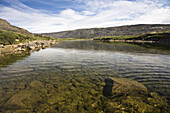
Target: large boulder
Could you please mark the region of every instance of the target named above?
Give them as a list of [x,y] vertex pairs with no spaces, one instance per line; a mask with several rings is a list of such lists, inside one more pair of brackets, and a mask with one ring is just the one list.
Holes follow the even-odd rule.
[[105,85],[103,90],[103,94],[105,99],[103,99],[105,104],[104,111],[109,113],[112,112],[121,112],[146,113],[150,113],[155,112],[159,113],[164,112],[168,112],[168,107],[167,100],[156,93],[154,92],[149,92],[147,88],[142,84],[136,81],[130,79],[122,78],[115,78],[111,77],[105,79]]

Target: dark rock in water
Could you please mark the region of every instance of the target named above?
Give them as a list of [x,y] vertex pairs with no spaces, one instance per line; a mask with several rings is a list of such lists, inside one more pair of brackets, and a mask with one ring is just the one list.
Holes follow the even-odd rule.
[[137,93],[141,93],[142,95],[142,92],[148,92],[147,88],[142,84],[136,81],[130,80],[132,79],[120,78],[116,78],[110,77],[112,78],[106,78],[105,80],[105,84],[106,84],[104,88],[103,89],[103,95],[110,98],[113,98],[117,96],[118,98],[121,95],[136,95]]
[[109,78],[106,78],[105,80],[105,84],[106,84],[103,89],[103,95],[107,97],[112,95],[112,90],[113,84],[113,80]]
[[[106,113],[107,112],[137,112],[144,113],[155,112],[155,111],[159,113],[162,112],[168,112],[167,109],[168,107],[166,99],[163,99],[165,98],[159,96],[157,93],[153,92],[149,92],[146,87],[142,84],[138,82],[129,79],[123,78],[108,78],[104,81],[106,82],[106,86],[104,87],[103,94],[105,97],[106,95],[104,91],[107,91],[106,88],[109,88],[109,97],[107,94],[108,100],[109,101],[104,103],[106,103],[104,107]],[[109,87],[107,84],[109,80],[109,83],[113,83],[114,84],[109,84]],[[112,85],[112,90],[110,89]]]

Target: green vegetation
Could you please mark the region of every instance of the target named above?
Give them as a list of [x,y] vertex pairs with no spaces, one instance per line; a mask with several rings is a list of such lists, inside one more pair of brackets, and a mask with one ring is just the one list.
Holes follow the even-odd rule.
[[48,36],[44,36],[35,34],[34,36],[30,36],[23,34],[10,31],[0,30],[0,44],[9,45],[13,44],[17,44],[23,42],[31,41],[36,40],[51,40],[54,39]]
[[59,42],[67,40],[90,40],[88,39],[81,39],[69,38],[58,38],[54,39],[58,42]]
[[131,36],[109,36],[96,38],[93,40],[123,40],[131,38],[137,38],[137,36],[129,35]]
[[170,31],[165,31],[163,32],[158,32],[154,33],[156,32],[151,33],[153,32],[145,34],[141,35],[140,34],[137,38],[144,40],[154,39],[152,40],[157,39],[158,39],[158,40],[166,38],[170,38]]
[[32,40],[36,40],[36,38],[34,37],[28,36],[23,34],[17,33],[10,31],[0,31],[0,43],[6,45],[15,44],[26,41],[29,40],[27,41]]
[[104,41],[113,40],[135,40],[150,41],[160,41],[170,37],[170,31],[165,31],[161,32],[153,32],[145,34],[137,35],[122,36],[109,36],[96,38],[93,40],[100,40]]
[[41,40],[53,40],[55,39],[49,36],[42,35],[38,34],[34,34],[35,37]]

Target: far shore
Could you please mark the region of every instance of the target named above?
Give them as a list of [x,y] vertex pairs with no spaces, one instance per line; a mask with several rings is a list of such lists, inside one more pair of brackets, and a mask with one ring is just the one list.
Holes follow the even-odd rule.
[[[149,41],[137,40],[107,40],[108,42],[129,42],[142,43],[155,43],[159,41]],[[102,40],[102,41],[106,41],[106,40]]]

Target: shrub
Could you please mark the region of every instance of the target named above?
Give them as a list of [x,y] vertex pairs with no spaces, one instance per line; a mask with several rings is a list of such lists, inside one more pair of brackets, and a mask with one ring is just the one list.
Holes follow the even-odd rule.
[[[37,40],[52,40],[54,39],[48,36],[38,35],[30,36],[23,34],[10,31],[0,30],[0,44],[9,45],[18,43],[23,42]],[[18,41],[16,41],[17,38]]]
[[10,44],[14,44],[15,43],[15,39],[18,39],[19,37],[19,35],[13,32],[9,31],[0,31],[0,43],[7,45]]

